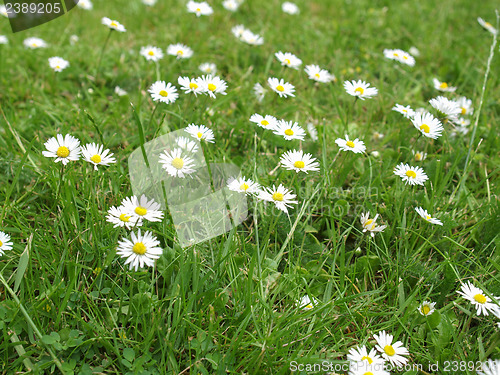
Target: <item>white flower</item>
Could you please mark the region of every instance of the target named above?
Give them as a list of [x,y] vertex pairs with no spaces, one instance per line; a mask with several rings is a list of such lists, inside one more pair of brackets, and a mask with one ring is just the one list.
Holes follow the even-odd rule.
[[210,74],[214,74],[217,72],[217,68],[215,64],[214,63],[210,63],[206,62],[208,63],[203,63],[199,65],[199,71],[200,69],[203,73]]
[[241,39],[243,34],[247,29],[243,25],[239,24],[241,25],[237,25],[233,27],[232,27],[231,31],[236,38]]
[[335,140],[335,143],[339,146],[341,150],[346,151],[351,151],[355,153],[364,153],[366,150],[366,146],[365,146],[363,141],[361,141],[357,138],[353,141],[349,140],[349,137],[346,133],[345,138],[346,139],[339,138]]
[[485,316],[489,315],[490,312],[496,315],[498,311],[498,306],[492,302],[491,298],[485,295],[483,291],[479,288],[475,287],[469,280],[466,284],[461,284],[461,291],[457,291],[462,297],[468,300],[475,306],[477,315],[480,316],[481,314]]
[[382,52],[384,52],[384,56],[389,59],[398,61],[399,62],[410,66],[414,66],[415,64],[415,60],[411,54],[400,49],[386,49]]
[[415,111],[408,105],[409,106],[403,106],[399,104],[396,103],[392,110],[401,113],[406,118],[411,118],[415,115]]
[[76,35],[71,35],[69,39],[71,45],[75,45],[79,41],[79,37]]
[[8,44],[8,38],[4,35],[0,35],[0,44]]
[[428,316],[432,314],[435,310],[435,307],[436,303],[434,302],[424,301],[419,305],[418,310],[419,313],[424,316]]
[[128,92],[118,86],[116,86],[114,90],[115,94],[121,97],[121,96],[125,96],[128,95]]
[[112,163],[116,163],[116,159],[113,157],[113,153],[111,153],[109,149],[104,150],[104,146],[95,144],[96,143],[92,143],[86,145],[81,148],[82,155],[85,160],[90,163],[94,165],[94,169],[98,171],[98,165],[102,165],[107,166]]
[[182,148],[176,148],[170,152],[166,151],[159,156],[159,161],[170,176],[184,178],[188,175],[192,174],[195,170],[195,165],[194,160],[190,157],[182,154]]
[[9,13],[8,13],[6,8],[4,4],[0,5],[0,14],[3,16],[8,18],[9,17]]
[[296,195],[291,192],[292,191],[287,189],[281,184],[276,188],[274,184],[272,188],[264,188],[259,194],[259,198],[266,201],[273,202],[277,208],[284,212],[288,213],[287,207],[291,207],[291,204],[297,204],[298,202],[292,199],[296,198]]
[[142,0],[142,3],[148,6],[154,6],[156,4],[157,0]]
[[186,128],[184,129],[187,133],[197,140],[201,142],[203,140],[212,143],[216,142],[213,140],[215,139],[213,131],[209,128],[204,125],[199,125],[191,124]]
[[443,223],[441,221],[435,218],[431,217],[428,212],[424,209],[420,207],[416,207],[415,209],[416,211],[423,219],[432,224],[441,225],[442,227]]
[[454,122],[458,120],[458,116],[459,116],[462,110],[458,103],[456,101],[450,100],[443,96],[439,96],[428,101],[432,107],[436,109],[441,117],[444,117]]
[[255,34],[249,30],[244,30],[240,38],[240,40],[250,45],[261,45],[264,43],[264,39],[261,35]]
[[268,78],[268,84],[274,92],[275,91],[281,97],[286,97],[290,96],[294,97],[295,95],[293,94],[295,90],[295,87],[291,84],[287,82],[286,83],[283,79],[277,80],[279,79],[272,77],[274,78]]
[[442,82],[435,78],[433,78],[433,82],[434,88],[440,91],[447,92],[452,92],[456,91],[456,87],[450,86],[449,86],[447,82]]
[[222,4],[225,9],[233,12],[237,11],[240,5],[240,2],[237,0],[224,0]]
[[[481,364],[481,368],[477,372],[478,375],[500,375],[500,359],[492,360],[493,359],[488,359],[488,361]],[[500,323],[498,325],[500,328]]]
[[469,115],[473,114],[472,100],[465,97],[466,96],[461,96],[456,102],[460,108],[461,110],[461,115]]
[[210,5],[206,2],[197,2],[190,0],[187,4],[187,9],[189,13],[195,13],[198,18],[202,15],[203,15],[207,16],[212,14],[213,10]]
[[181,136],[181,137],[176,138],[175,142],[180,148],[184,150],[192,153],[196,153],[198,150],[198,146],[197,142],[191,140],[185,137]]
[[7,234],[2,231],[0,231],[0,256],[4,254],[5,250],[6,251],[12,250],[13,244],[11,241],[11,237]]
[[275,52],[275,56],[281,63],[281,65],[289,67],[298,70],[298,69],[302,63],[302,60],[298,58],[293,54],[289,52],[284,53],[280,51],[276,53]]
[[347,93],[360,99],[363,100],[367,98],[371,98],[378,94],[378,90],[374,87],[370,87],[369,88],[370,84],[360,80],[356,81],[344,81],[344,87]]
[[204,93],[207,93],[211,98],[216,98],[216,94],[226,95],[227,83],[218,76],[206,75],[208,76],[202,76],[199,80],[200,85]]
[[265,115],[264,117],[259,114],[255,113],[250,117],[249,121],[255,123],[259,126],[263,128],[272,130],[276,128],[278,121],[274,116],[269,115]]
[[418,151],[412,150],[412,153],[414,157],[414,160],[418,162],[418,161],[422,161],[426,159],[427,155],[428,154],[422,151]]
[[151,95],[153,101],[159,101],[168,104],[175,102],[178,97],[177,88],[170,83],[166,83],[163,81],[155,81],[152,85],[148,91]]
[[283,12],[291,15],[295,15],[300,13],[300,11],[297,5],[291,2],[287,2],[289,1],[282,3],[282,10]]
[[384,138],[384,134],[380,133],[376,131],[375,131],[372,136],[374,140],[380,140]]
[[409,53],[412,55],[417,57],[420,56],[420,52],[416,47],[412,46],[411,48],[410,46]]
[[402,356],[408,355],[409,353],[407,348],[403,346],[403,342],[399,341],[392,343],[393,339],[393,335],[387,334],[384,330],[377,335],[374,335],[375,340],[377,341],[376,349],[381,353],[382,357],[390,362],[394,366],[398,366],[407,364],[408,359]]
[[26,39],[23,41],[24,46],[31,49],[45,48],[48,46],[46,42],[43,40],[39,38],[35,37],[31,37]]
[[309,295],[305,295],[297,302],[297,306],[305,310],[312,310],[317,304],[318,306],[319,301],[314,297],[311,298]]
[[347,359],[351,362],[356,364],[363,365],[383,364],[384,360],[377,354],[376,350],[372,348],[368,354],[366,346],[361,346],[363,347],[351,348],[347,355]]
[[132,215],[127,212],[123,206],[117,207],[112,206],[108,211],[106,218],[108,222],[112,223],[114,228],[119,227],[125,227],[129,229],[142,226],[142,220],[140,217]]
[[110,28],[111,30],[115,30],[121,32],[126,32],[126,30],[124,26],[117,21],[116,20],[112,20],[106,17],[104,17],[101,19],[101,23],[106,26]]
[[250,179],[246,179],[246,176],[241,178],[230,178],[228,181],[227,187],[232,191],[243,193],[247,195],[252,194],[258,194],[260,191],[260,185]]
[[63,137],[61,134],[57,134],[57,136],[49,139],[44,145],[48,151],[42,151],[42,153],[45,157],[49,157],[56,158],[55,162],[61,161],[64,166],[71,161],[75,161],[79,160],[81,151],[80,145],[80,141],[74,137],[68,134]]
[[137,217],[141,219],[146,220],[153,222],[158,222],[162,221],[163,215],[160,204],[155,202],[152,198],[149,202],[146,196],[142,194],[140,198],[139,198],[135,196],[125,198],[122,202],[123,211],[127,214]]
[[318,134],[317,130],[315,126],[312,122],[310,122],[306,124],[307,126],[307,131],[308,131],[310,136],[313,141],[318,141]]
[[440,121],[431,114],[427,112],[421,113],[416,112],[411,120],[414,126],[426,137],[436,139],[440,136],[443,130],[443,127]]
[[287,121],[283,120],[279,120],[273,132],[274,134],[283,136],[287,140],[292,140],[296,139],[303,140],[306,134],[304,130],[299,126],[297,122]]
[[136,272],[140,266],[141,269],[145,266],[153,266],[156,259],[160,258],[163,249],[159,247],[160,243],[152,234],[151,232],[147,231],[142,235],[139,228],[137,236],[132,232],[131,235],[131,241],[125,238],[118,242],[117,254],[126,259],[125,264],[130,264],[130,270],[135,269]]
[[428,177],[425,173],[423,169],[419,167],[412,167],[407,164],[401,163],[394,168],[394,174],[399,175],[406,184],[415,185],[424,185],[425,181],[427,181]]
[[55,72],[60,72],[66,68],[70,65],[69,62],[59,57],[52,57],[48,59],[49,65]]
[[498,32],[496,28],[490,23],[485,21],[480,17],[478,17],[477,20],[480,25],[488,31],[493,34],[497,34]]
[[179,77],[178,79],[178,83],[181,87],[180,88],[186,93],[184,94],[193,93],[196,97],[199,93],[200,94],[204,93],[204,91],[201,83],[199,78]]
[[361,224],[363,227],[363,233],[367,231],[369,231],[372,237],[374,237],[377,232],[381,232],[388,226],[384,225],[381,226],[376,223],[376,221],[379,215],[378,214],[372,219],[369,218],[370,214],[369,212],[361,214],[360,219]]
[[281,165],[288,170],[293,170],[297,172],[301,171],[307,173],[310,171],[319,171],[319,162],[316,161],[316,158],[312,158],[312,154],[308,153],[304,154],[303,150],[292,150],[288,151],[281,155],[280,162]]
[[145,56],[146,60],[155,62],[158,61],[164,57],[163,52],[160,48],[153,46],[147,45],[149,46],[141,47],[140,53],[144,58]]
[[468,119],[462,118],[464,117],[459,117],[457,121],[456,120],[456,124],[460,126],[461,127],[466,127],[470,125],[470,120]]
[[91,1],[89,0],[79,0],[77,4],[78,6],[79,7],[85,10],[91,10],[93,9],[93,5]]
[[264,98],[267,91],[260,83],[256,83],[253,87],[254,94],[259,102],[263,102],[262,101]]
[[335,80],[335,76],[324,69],[322,69],[317,65],[306,65],[304,69],[304,70],[308,76],[309,79],[319,82],[323,83],[327,83]]
[[187,46],[183,44],[177,43],[179,44],[172,44],[168,46],[166,51],[168,55],[176,56],[177,59],[185,59],[190,58],[193,54],[193,50]]

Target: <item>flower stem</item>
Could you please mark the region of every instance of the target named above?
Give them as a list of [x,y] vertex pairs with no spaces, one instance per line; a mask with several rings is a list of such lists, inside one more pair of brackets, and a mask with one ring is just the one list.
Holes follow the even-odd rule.
[[100,54],[96,70],[95,78],[96,82],[97,82],[100,71],[101,64],[104,52],[105,52],[105,50],[110,38],[113,31],[111,28],[110,31],[108,34],[104,44],[100,53]]

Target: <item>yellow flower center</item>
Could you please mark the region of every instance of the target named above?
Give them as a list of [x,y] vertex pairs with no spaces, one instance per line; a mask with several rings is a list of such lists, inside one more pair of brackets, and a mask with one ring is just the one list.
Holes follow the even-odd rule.
[[462,107],[461,114],[463,115],[467,114],[465,113],[467,112],[465,107]]
[[183,55],[184,52],[182,50],[178,50],[177,53],[177,55]]
[[350,141],[348,141],[347,140],[346,145],[352,148],[356,147],[355,146],[354,142]]
[[402,57],[405,59],[406,61],[408,58],[406,55]]
[[286,129],[284,132],[286,135],[291,136],[294,134],[293,130],[289,129]]
[[197,137],[201,139],[203,135],[201,132],[198,132],[197,135]]
[[374,363],[373,362],[373,360],[369,357],[367,356],[365,356],[361,358],[362,361],[365,360],[370,364]]
[[427,124],[423,124],[420,126],[420,130],[422,130],[426,133],[429,133],[430,132],[430,128]]
[[159,95],[163,97],[167,97],[168,96],[168,92],[164,90],[161,90],[159,93]]
[[60,66],[58,65],[57,64],[56,69],[60,69]]
[[192,89],[197,89],[198,87],[198,85],[196,83],[192,82],[189,84],[189,88]]
[[141,216],[142,216],[146,215],[147,211],[147,209],[141,206],[137,206],[139,207],[135,208],[135,213]]
[[121,214],[119,217],[120,220],[124,222],[129,222],[130,218],[131,217],[125,214]]
[[475,301],[479,303],[484,304],[487,302],[486,297],[482,294],[477,294],[473,297]]
[[390,345],[386,345],[384,348],[384,352],[389,356],[391,356],[395,355],[395,351],[394,348]]
[[112,21],[110,24],[110,26],[115,27],[119,26],[118,25],[115,21]]
[[89,159],[93,162],[97,164],[99,164],[102,160],[100,155],[96,154],[94,155]]
[[294,167],[298,168],[302,169],[300,168],[304,168],[305,164],[304,162],[299,160],[300,161],[296,161],[293,165],[294,165]]
[[284,92],[285,89],[284,88],[282,85],[278,85],[276,88],[276,90],[281,91],[279,92]]
[[264,127],[265,126],[269,125],[269,122],[266,120],[262,120],[261,123]]
[[180,158],[174,158],[172,161],[172,166],[177,169],[179,170],[183,168],[184,164],[184,161]]
[[309,304],[304,307],[307,309],[312,309],[313,307],[313,305],[311,304]]
[[214,91],[216,90],[216,86],[212,83],[209,83],[208,85],[208,89],[213,92]]
[[249,187],[249,185],[245,183],[244,183],[240,186],[240,190],[242,190],[246,191]]
[[374,220],[370,219],[366,221],[364,225],[365,226],[366,226],[370,225],[373,221]]
[[444,89],[448,88],[448,84],[446,82],[442,82],[439,86],[440,88]]
[[432,216],[426,215],[425,219],[428,221],[432,218],[430,217]]
[[428,305],[424,305],[421,309],[421,311],[424,315],[428,315],[430,311],[430,307]]
[[200,8],[196,8],[196,12],[201,12],[201,9]]
[[488,22],[485,22],[485,27],[492,27],[492,24]]
[[291,65],[289,64],[291,63],[289,59],[285,59],[284,61],[287,65]]
[[2,241],[0,241],[0,248],[3,244]]
[[317,74],[316,72],[315,77],[319,79],[320,78],[320,74],[318,72]]
[[37,47],[37,44],[36,43],[32,43],[32,47]]
[[374,375],[372,372],[368,371],[363,374],[364,375]]
[[413,170],[409,170],[405,173],[406,175],[407,176],[412,178],[416,178],[416,174]]
[[422,154],[420,153],[416,153],[415,156],[415,160],[418,161],[422,160]]
[[148,52],[149,57],[150,56],[154,56],[154,50],[153,52],[152,50]]
[[276,192],[272,195],[272,199],[276,201],[283,201],[284,197],[284,195],[282,193]]
[[362,96],[364,92],[364,89],[360,87],[359,87],[355,89],[355,92],[359,92]]
[[393,54],[394,57],[398,57],[399,56],[398,53],[393,53]]
[[135,244],[134,245],[132,249],[133,252],[139,255],[144,255],[146,252],[146,247],[143,243],[139,242]]
[[56,155],[59,157],[64,158],[68,157],[70,153],[69,149],[65,146],[60,146],[57,150]]

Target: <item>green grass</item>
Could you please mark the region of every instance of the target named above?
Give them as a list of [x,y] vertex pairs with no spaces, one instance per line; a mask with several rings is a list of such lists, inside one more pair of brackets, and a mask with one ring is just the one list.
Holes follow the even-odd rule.
[[[185,374],[290,374],[290,363],[344,362],[349,349],[358,345],[374,346],[373,334],[387,329],[410,350],[410,364],[423,364],[424,374],[476,373],[468,369],[445,371],[444,361],[475,362],[500,357],[500,337],[495,316],[478,317],[472,305],[455,293],[467,279],[491,296],[500,296],[499,207],[498,199],[500,94],[498,56],[494,57],[468,165],[466,161],[472,133],[451,137],[451,126],[445,123],[445,135],[434,141],[420,137],[410,121],[390,109],[396,103],[431,109],[428,100],[440,94],[432,87],[433,76],[457,86],[457,93],[472,99],[477,114],[492,36],[477,24],[478,15],[494,24],[494,1],[455,0],[409,2],[317,0],[300,2],[301,16],[282,14],[279,1],[246,0],[237,13],[229,13],[217,2],[213,16],[197,18],[186,12],[184,1],[164,0],[151,9],[138,2],[94,1],[94,11],[73,10],[69,15],[33,29],[12,35],[6,19],[0,19],[0,33],[8,36],[10,45],[0,45],[0,230],[11,235],[15,248],[0,257],[0,374],[28,373]],[[142,143],[130,103],[134,103],[148,141],[193,122],[213,128],[217,143],[209,146],[213,160],[236,163],[246,175],[266,186],[282,183],[296,192],[299,202],[288,215],[250,199],[249,219],[228,233],[189,248],[179,248],[171,221],[146,225],[160,239],[164,252],[154,268],[132,273],[115,254],[118,240],[128,234],[106,222],[106,211],[131,194],[126,158]],[[191,59],[179,61],[168,55],[160,62],[161,79],[176,85],[178,75],[199,76],[198,64],[213,61],[228,84],[227,97],[190,99],[182,93],[173,105],[160,105],[149,127],[154,106],[146,89],[156,80],[156,67],[139,56],[139,47],[151,44],[163,48],[180,41],[196,51]],[[96,172],[82,160],[68,164],[61,181],[60,165],[41,155],[46,140],[58,133],[76,135],[82,144],[104,140],[119,162]],[[320,141],[286,142],[247,121],[254,112],[317,125]],[[375,98],[357,102],[349,116],[348,135],[364,140],[370,156],[339,153],[334,141],[345,134],[345,120],[354,100],[343,91],[343,80],[364,79],[380,90]],[[278,50],[293,52],[307,64],[317,64],[337,75],[336,83],[314,85],[303,72],[282,68],[273,56]],[[283,151],[300,147],[321,161],[321,172],[300,175],[280,168],[273,172]],[[296,85],[296,98],[281,99],[270,90],[261,104],[253,96],[252,85],[275,75]],[[423,187],[407,187],[392,171],[400,161],[422,166],[430,178]],[[408,49],[415,45],[422,53],[413,69],[384,59],[383,48]],[[265,37],[265,45],[253,48],[236,40],[229,29],[240,23]],[[373,239],[362,231],[358,216],[366,211],[379,214],[387,228]],[[122,22],[128,32],[112,34],[96,80],[97,61],[109,31],[99,23],[103,15]],[[421,205],[444,222],[443,228],[425,223],[413,209]],[[39,36],[51,44],[48,49],[28,50],[21,43],[27,36]],[[47,58],[60,55],[72,65],[57,75],[49,69]],[[321,301],[313,310],[303,311],[295,302],[307,293]],[[417,306],[426,299],[436,302],[437,311],[427,319],[417,312]],[[412,160],[411,149],[426,150],[428,158],[419,164]],[[113,93],[116,84],[130,92],[120,98]],[[68,43],[71,33],[81,36],[77,45]],[[428,364],[440,362],[439,371],[428,371]],[[373,138],[374,131],[386,135],[380,141]]]

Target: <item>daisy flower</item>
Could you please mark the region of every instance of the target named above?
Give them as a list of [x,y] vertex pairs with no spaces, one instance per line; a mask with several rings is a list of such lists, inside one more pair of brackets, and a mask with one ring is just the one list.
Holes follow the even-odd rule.
[[422,151],[418,151],[412,150],[412,153],[414,157],[414,160],[418,162],[418,161],[422,161],[426,159],[427,155],[428,154]]
[[185,45],[183,44],[172,44],[168,46],[166,51],[168,55],[176,56],[178,60],[179,59],[185,59],[190,58],[193,54],[193,50]]
[[246,177],[242,177],[237,179],[233,178],[229,179],[227,186],[229,190],[241,193],[245,193],[246,195],[253,194],[258,194],[260,191],[260,185],[250,179],[246,179]]
[[71,35],[69,39],[71,45],[75,45],[79,41],[79,37],[76,35]]
[[272,188],[267,188],[267,187],[260,191],[259,198],[266,201],[273,202],[277,208],[284,212],[288,213],[287,207],[291,207],[291,204],[297,204],[298,202],[292,199],[296,198],[296,195],[292,193],[292,191],[287,189],[281,184],[276,188],[274,184]]
[[374,132],[372,137],[373,137],[374,140],[380,140],[384,138],[384,134],[383,133],[375,132]]
[[396,366],[405,365],[409,359],[402,357],[409,354],[408,349],[404,347],[402,342],[398,341],[392,344],[393,339],[393,335],[387,334],[385,330],[373,336],[377,342],[376,348],[381,354],[383,358],[391,363],[391,365]]
[[247,30],[244,25],[243,25],[239,24],[241,25],[237,25],[233,27],[232,27],[231,31],[236,38],[241,39],[243,35],[243,33]]
[[10,240],[11,240],[11,237],[7,234],[2,231],[0,231],[0,256],[4,254],[5,251],[12,250],[13,244]]
[[188,175],[192,174],[196,170],[194,168],[195,164],[193,159],[188,156],[182,155],[182,148],[176,148],[170,152],[166,151],[159,156],[159,161],[170,176],[184,178]]
[[384,360],[377,354],[376,350],[372,348],[368,354],[366,346],[361,346],[363,347],[351,348],[347,355],[347,359],[351,362],[359,364],[367,365],[378,364],[383,364]]
[[313,141],[318,141],[318,134],[317,130],[315,126],[312,122],[308,122],[310,123],[307,123],[307,131],[308,131],[310,136]]
[[159,101],[167,104],[175,102],[178,97],[177,88],[170,83],[165,83],[165,81],[155,81],[151,86],[148,91],[151,95],[153,101]]
[[226,82],[217,76],[207,75],[208,76],[203,76],[199,79],[200,85],[204,93],[207,93],[211,98],[216,98],[216,94],[226,95],[227,86]]
[[309,79],[319,82],[323,83],[327,83],[335,80],[335,76],[331,74],[326,70],[325,69],[321,69],[318,65],[306,65],[304,69],[304,70],[308,76]]
[[146,60],[155,62],[158,61],[163,58],[164,55],[161,49],[157,47],[148,45],[149,46],[142,47],[141,46],[140,53]]
[[443,223],[441,221],[435,218],[431,217],[431,215],[429,215],[427,211],[420,207],[416,207],[415,209],[416,211],[423,219],[432,224],[441,225],[442,227]]
[[459,117],[457,121],[456,120],[456,124],[460,126],[461,127],[466,127],[470,125],[470,120],[468,119],[462,118],[464,117]]
[[184,129],[187,133],[197,140],[199,141],[203,140],[207,142],[214,143],[214,139],[215,139],[213,131],[209,128],[204,125],[199,125],[191,124],[186,128]]
[[24,46],[28,48],[33,49],[44,48],[48,46],[48,44],[43,40],[39,38],[35,37],[29,37],[31,38],[26,38],[23,42]]
[[264,43],[264,39],[261,35],[255,34],[249,30],[244,30],[240,38],[240,40],[250,45],[261,45]]
[[8,44],[8,38],[4,35],[0,35],[0,44]]
[[369,88],[370,84],[360,80],[358,81],[344,81],[344,87],[347,93],[360,99],[363,100],[367,98],[371,98],[378,94],[378,90],[374,87],[370,87]]
[[131,236],[131,240],[125,238],[118,242],[117,254],[126,259],[125,264],[130,264],[130,270],[135,269],[136,272],[140,266],[141,269],[145,266],[154,266],[154,261],[160,257],[162,253],[162,248],[158,246],[161,243],[153,236],[151,232],[147,231],[142,235],[139,228],[137,236],[132,231]]
[[415,115],[415,111],[408,105],[409,106],[404,106],[396,103],[392,110],[400,113],[406,118],[411,118]]
[[495,313],[499,307],[494,303],[492,302],[491,298],[485,295],[483,291],[479,288],[475,287],[469,280],[466,284],[461,284],[461,290],[456,292],[464,298],[470,301],[476,308],[476,312],[478,316],[482,315],[487,316],[490,312]]
[[279,120],[273,132],[274,134],[283,136],[286,140],[290,140],[297,139],[303,140],[306,134],[304,130],[299,126],[297,122],[293,123],[292,121]]
[[311,310],[320,302],[314,297],[311,298],[309,295],[305,295],[297,302],[297,306],[305,310]]
[[265,115],[264,117],[259,114],[255,113],[250,117],[249,121],[254,123],[263,128],[274,130],[278,123],[278,120],[273,116],[269,115]]
[[70,65],[69,62],[59,57],[52,57],[48,59],[49,65],[55,72],[60,72],[66,68]]
[[217,68],[215,64],[213,63],[203,63],[199,65],[199,71],[200,69],[203,73],[210,74],[214,74],[217,72]]
[[111,30],[115,30],[121,32],[126,32],[126,30],[124,26],[117,21],[116,20],[112,20],[107,17],[103,17],[101,20],[101,23],[111,29]]
[[399,175],[406,184],[415,185],[423,185],[428,178],[423,169],[419,167],[412,167],[407,164],[401,163],[394,168],[394,174]]
[[136,226],[138,227],[142,226],[142,220],[140,217],[132,215],[126,212],[123,206],[117,207],[112,206],[108,211],[108,215],[106,217],[106,221],[112,223],[114,228],[119,227],[126,227],[127,229],[131,229]]
[[186,93],[184,94],[192,93],[196,96],[203,93],[203,89],[201,84],[199,78],[179,77],[178,79],[178,83],[181,87],[180,88]]
[[302,64],[302,60],[298,58],[293,54],[289,52],[284,53],[280,51],[276,53],[275,52],[275,57],[280,61],[282,66],[285,66],[298,70],[299,66]]
[[146,196],[142,194],[140,198],[139,198],[135,196],[125,198],[122,202],[121,207],[126,214],[137,217],[140,219],[147,220],[153,222],[158,222],[162,221],[163,215],[160,204],[155,202],[152,198],[149,202]]
[[453,122],[457,121],[458,117],[461,113],[462,109],[456,101],[450,100],[443,96],[439,96],[428,101],[434,109],[435,108],[440,116],[448,119]]
[[115,94],[121,97],[121,96],[125,96],[129,94],[128,93],[127,91],[123,89],[118,86],[116,86],[114,90]]
[[237,0],[224,0],[222,3],[223,7],[227,10],[234,12],[237,11],[240,5],[240,2]]
[[432,314],[435,310],[435,307],[436,303],[434,302],[424,301],[419,305],[418,310],[419,313],[424,316],[428,316]]
[[417,57],[420,56],[420,52],[416,47],[412,46],[411,48],[410,46],[409,53],[412,55]]
[[0,14],[3,16],[8,18],[9,16],[9,15],[5,6],[5,5],[1,4],[3,5],[0,5]]
[[263,102],[262,101],[264,98],[267,91],[260,83],[256,83],[253,87],[254,94],[259,102]]
[[113,153],[111,153],[109,149],[104,150],[102,145],[98,145],[94,143],[85,145],[81,149],[82,155],[85,160],[90,163],[94,165],[94,169],[98,171],[98,165],[102,165],[107,166],[112,163],[116,163],[116,159],[113,157]]
[[[481,369],[477,371],[477,375],[499,375],[500,373],[500,359],[492,360],[493,359],[488,359],[488,361],[483,363],[482,362]],[[500,327],[500,322],[499,325]]]
[[450,86],[449,86],[447,82],[442,82],[437,79],[438,78],[433,78],[433,82],[434,88],[440,91],[447,92],[452,92],[456,91],[456,87]]
[[284,2],[282,5],[282,10],[283,12],[291,15],[295,15],[300,13],[300,11],[298,7],[295,3],[289,2]]
[[57,134],[57,136],[49,139],[44,145],[48,151],[42,151],[42,153],[45,157],[49,157],[56,158],[55,162],[61,161],[64,166],[71,161],[75,161],[79,160],[81,151],[80,145],[80,141],[74,137],[68,134],[63,137],[61,134]]
[[319,162],[316,161],[316,158],[313,158],[311,153],[304,154],[302,150],[292,150],[288,151],[281,155],[280,162],[281,165],[288,170],[294,170],[298,173],[300,171],[307,173],[310,171],[319,171]]
[[443,130],[443,127],[440,121],[431,114],[427,112],[422,113],[416,113],[411,120],[413,124],[424,136],[429,138],[436,139],[440,136]]
[[478,17],[477,20],[480,25],[488,31],[493,34],[497,34],[498,31],[497,30],[491,23],[485,21],[480,17]]
[[195,13],[198,18],[202,15],[207,16],[212,14],[213,10],[210,5],[206,2],[197,2],[190,0],[187,4],[187,9],[189,13]]
[[377,232],[381,232],[388,226],[384,225],[381,226],[376,223],[376,221],[379,215],[378,214],[372,219],[369,218],[370,214],[369,211],[368,213],[364,213],[360,216],[360,220],[361,224],[363,227],[363,233],[367,231],[369,231],[371,236],[374,237]]
[[295,90],[295,87],[291,84],[287,82],[286,82],[282,79],[278,80],[277,78],[271,77],[273,78],[268,78],[268,84],[272,90],[276,92],[281,97],[286,97],[290,96],[294,97],[295,95],[293,94]]
[[355,153],[364,153],[366,150],[366,146],[365,146],[363,141],[361,141],[357,138],[353,141],[349,140],[349,138],[347,134],[346,133],[345,138],[346,139],[339,138],[335,140],[335,143],[339,146],[342,151],[351,151]]
[[85,10],[91,10],[93,9],[93,5],[91,1],[89,0],[80,0],[77,2],[77,6]]
[[399,62],[410,66],[414,66],[415,64],[415,60],[411,54],[400,49],[385,49],[383,52],[385,57],[389,59],[394,60]]
[[185,137],[181,136],[181,137],[176,138],[175,142],[180,148],[184,150],[192,153],[196,153],[198,150],[198,146],[196,142],[189,139]]
[[461,110],[461,115],[469,115],[473,114],[472,100],[465,97],[466,96],[461,96],[456,102],[460,108]]
[[154,6],[156,4],[157,0],[142,0],[142,3],[148,6]]

